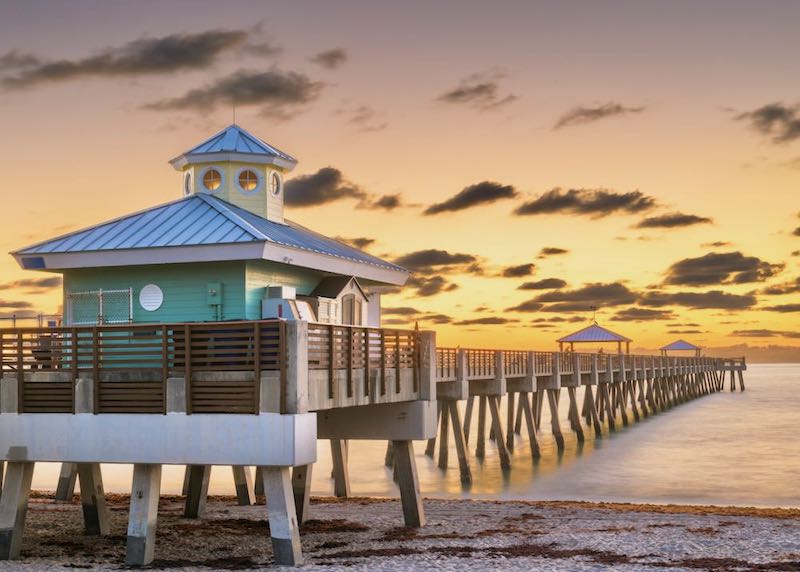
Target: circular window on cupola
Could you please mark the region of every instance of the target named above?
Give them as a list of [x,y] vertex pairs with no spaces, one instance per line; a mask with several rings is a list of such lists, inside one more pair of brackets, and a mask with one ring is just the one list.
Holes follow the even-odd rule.
[[240,191],[245,194],[252,194],[258,192],[262,185],[262,177],[255,171],[245,167],[238,172],[236,182]]
[[209,168],[204,171],[202,178],[203,185],[206,190],[210,192],[216,192],[222,185],[222,174],[217,168]]

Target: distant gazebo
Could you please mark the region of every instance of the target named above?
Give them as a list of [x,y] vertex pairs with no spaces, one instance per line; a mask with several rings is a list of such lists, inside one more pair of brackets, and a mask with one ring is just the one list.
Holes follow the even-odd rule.
[[660,348],[661,355],[667,356],[669,351],[689,351],[694,352],[694,355],[698,357],[701,355],[701,348],[698,346],[681,339],[680,339]]
[[559,344],[559,350],[564,352],[564,344],[569,344],[569,351],[574,351],[574,344],[579,343],[617,343],[617,347],[618,353],[622,353],[622,345],[624,341],[626,348],[624,353],[630,353],[630,342],[633,340],[600,326],[595,322],[589,326],[561,338],[557,340]]

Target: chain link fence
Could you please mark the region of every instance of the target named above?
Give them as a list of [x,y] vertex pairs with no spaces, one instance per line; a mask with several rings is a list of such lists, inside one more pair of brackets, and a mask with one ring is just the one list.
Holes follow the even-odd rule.
[[117,324],[129,323],[133,322],[132,289],[123,289],[119,290],[102,290],[82,292],[71,292],[66,294],[66,310],[67,324],[72,325]]

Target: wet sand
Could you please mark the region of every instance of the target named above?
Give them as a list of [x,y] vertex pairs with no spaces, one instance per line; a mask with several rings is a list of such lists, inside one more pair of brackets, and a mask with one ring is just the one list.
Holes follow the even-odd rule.
[[[790,509],[568,502],[425,500],[428,526],[417,530],[404,528],[398,499],[359,498],[346,500],[313,498],[311,520],[303,525],[301,532],[307,568],[339,570],[601,570],[687,570],[734,571],[800,570],[800,509]],[[238,570],[269,568],[272,562],[266,506],[238,507],[233,497],[210,497],[206,516],[199,520],[184,519],[182,498],[166,495],[160,502],[155,569]],[[32,495],[24,538],[22,561],[0,563],[1,570],[123,569],[128,503],[127,495],[108,495],[112,533],[104,538],[84,536],[79,500],[68,503],[54,503],[51,492]]]

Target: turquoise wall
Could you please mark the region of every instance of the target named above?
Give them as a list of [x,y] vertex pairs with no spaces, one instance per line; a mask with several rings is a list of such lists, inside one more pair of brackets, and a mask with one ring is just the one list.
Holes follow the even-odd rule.
[[262,260],[263,261],[248,261],[246,265],[245,288],[245,302],[246,308],[245,312],[247,319],[261,319],[261,301],[264,296],[266,286],[288,286],[295,287],[298,295],[308,295],[324,277],[321,273],[308,269]]
[[[207,285],[211,282],[223,283],[222,320],[241,319],[245,318],[245,299],[244,292],[245,262],[241,261],[198,263],[81,269],[73,269],[64,271],[64,293],[73,292],[133,288],[133,311],[134,323],[209,321],[216,319],[214,308],[207,303]],[[164,301],[160,308],[154,311],[144,310],[139,303],[139,293],[146,284],[155,284],[163,291]]]
[[[266,261],[231,261],[217,262],[79,269],[64,270],[64,293],[133,288],[133,311],[134,323],[151,323],[209,321],[217,319],[214,308],[207,303],[207,285],[215,281],[223,284],[222,320],[249,319],[261,319],[261,302],[267,285],[282,285],[296,287],[298,295],[309,294],[324,276],[320,273],[312,270]],[[164,295],[163,305],[157,310],[151,311],[144,310],[139,303],[139,293],[146,284],[154,284],[160,287]]]

